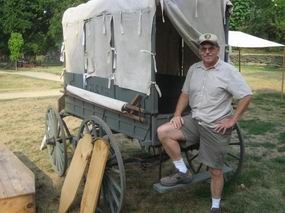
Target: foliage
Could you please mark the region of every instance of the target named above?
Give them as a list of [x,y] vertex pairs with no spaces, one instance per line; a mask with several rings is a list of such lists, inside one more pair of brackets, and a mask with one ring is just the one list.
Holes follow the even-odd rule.
[[[0,29],[2,33],[0,35],[0,54],[8,54],[8,47],[7,43],[10,35],[13,32],[17,32],[21,33],[25,41],[24,47],[23,49],[24,55],[32,55],[45,54],[50,50],[59,49],[62,41],[62,30],[61,21],[64,11],[68,8],[85,2],[88,0],[64,0],[60,1],[54,0],[0,0]],[[285,0],[233,0],[234,6],[234,12],[231,18],[230,25],[231,29],[244,31],[252,34],[284,43],[285,27]]]
[[10,59],[15,62],[20,59],[20,58],[22,55],[22,48],[24,44],[24,41],[22,35],[19,33],[11,33],[11,36],[8,42],[8,44],[10,51]]
[[233,30],[238,30],[247,32],[260,37],[265,38],[283,43],[284,42],[285,28],[285,0],[262,0],[264,1],[256,0],[234,0],[234,13],[231,18],[230,23],[230,28]]
[[243,31],[243,30],[247,25],[247,21],[250,16],[250,4],[248,0],[236,0],[234,1],[233,14],[231,15],[230,24],[230,28],[233,30],[238,30]]
[[67,0],[60,1],[52,0],[0,0],[0,29],[3,33],[0,37],[0,44],[1,52],[6,53],[5,49],[8,49],[6,35],[10,35],[13,32],[18,32],[22,34],[25,41],[25,44],[23,50],[25,55],[31,55],[46,54],[47,51],[58,48],[62,40],[61,21],[62,15],[65,10],[71,6],[75,6],[85,1],[81,0],[75,0],[77,1]]
[[87,2],[83,0],[65,0],[63,1],[59,1],[61,2],[56,1],[56,6],[55,6],[53,11],[53,15],[50,20],[50,22],[48,34],[53,40],[57,41],[56,44],[57,47],[60,48],[62,40],[62,28],[61,21],[64,11],[68,8],[72,6],[73,7],[82,3]]

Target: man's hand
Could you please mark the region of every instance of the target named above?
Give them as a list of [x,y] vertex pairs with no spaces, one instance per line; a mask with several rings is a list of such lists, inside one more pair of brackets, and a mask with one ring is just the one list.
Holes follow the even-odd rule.
[[183,126],[184,122],[183,118],[180,116],[175,116],[170,120],[170,124],[174,126],[174,128],[179,129]]
[[220,132],[223,134],[225,134],[226,130],[229,128],[233,127],[238,120],[242,115],[247,108],[251,100],[251,95],[248,95],[239,100],[236,110],[234,115],[226,118],[222,120],[217,122],[216,124],[215,131]]
[[215,131],[219,133],[225,134],[227,129],[228,129],[234,126],[236,122],[235,118],[233,116],[229,116],[231,117],[228,117],[217,122],[216,124]]

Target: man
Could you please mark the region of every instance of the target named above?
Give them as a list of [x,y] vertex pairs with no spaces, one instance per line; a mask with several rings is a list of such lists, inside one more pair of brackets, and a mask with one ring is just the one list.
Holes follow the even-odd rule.
[[[190,183],[192,178],[191,174],[188,170],[182,158],[179,142],[184,141],[189,144],[200,143],[198,160],[210,167],[212,204],[211,212],[221,212],[220,205],[220,201],[224,183],[223,172],[224,158],[230,138],[232,128],[247,108],[250,102],[252,93],[249,87],[243,79],[239,72],[231,65],[219,59],[218,55],[220,49],[217,36],[210,33],[204,33],[199,38],[199,51],[202,61],[191,66],[187,74],[186,79],[179,98],[173,118],[167,123],[159,127],[157,131],[159,139],[165,150],[172,160],[177,171],[174,175],[162,178],[160,181],[162,185],[171,186],[182,183]],[[239,100],[235,112],[233,112],[231,101],[233,97]],[[191,114],[184,116],[181,115],[189,103],[191,110]]]

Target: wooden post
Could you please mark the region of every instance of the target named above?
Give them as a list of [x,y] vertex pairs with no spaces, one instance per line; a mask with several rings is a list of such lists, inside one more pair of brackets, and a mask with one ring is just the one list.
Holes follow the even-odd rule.
[[239,60],[239,72],[241,72],[241,51],[240,47],[238,48],[239,52],[239,58],[238,56]]
[[285,72],[285,48],[284,48],[283,63],[282,76],[281,91],[281,101],[283,101],[284,86],[284,82]]

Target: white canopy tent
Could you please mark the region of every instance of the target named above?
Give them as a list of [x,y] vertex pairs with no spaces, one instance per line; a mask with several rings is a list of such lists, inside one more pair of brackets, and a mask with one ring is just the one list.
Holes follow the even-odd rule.
[[264,39],[245,33],[238,31],[229,31],[229,42],[228,40],[229,46],[243,48],[257,48],[276,47],[284,47],[284,45],[279,43],[274,42]]
[[[239,49],[239,71],[240,69],[240,48],[260,48],[275,47],[285,47],[285,45],[278,43],[274,42],[264,39],[245,33],[238,31],[229,31],[229,38],[228,42],[229,46],[234,47],[238,47]],[[285,48],[284,48],[283,65],[282,79],[281,92],[281,97],[283,97],[284,85],[284,81],[285,57]]]

